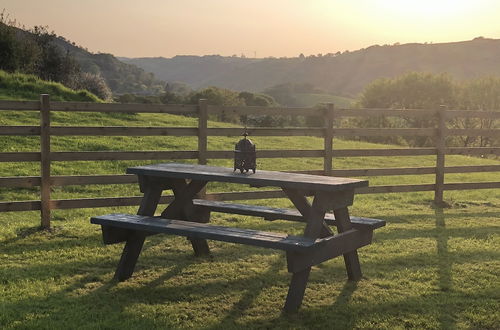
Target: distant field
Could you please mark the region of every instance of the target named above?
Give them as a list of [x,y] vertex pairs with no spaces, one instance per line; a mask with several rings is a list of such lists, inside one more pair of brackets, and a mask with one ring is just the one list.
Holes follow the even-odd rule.
[[[99,226],[89,225],[89,216],[114,212],[135,212],[135,207],[54,211],[52,232],[38,232],[39,212],[0,213],[0,328],[10,329],[25,328],[108,328],[141,329],[194,328],[220,329],[255,328],[343,329],[356,328],[423,328],[500,329],[500,225],[499,221],[500,193],[497,189],[445,192],[445,198],[452,206],[446,210],[430,208],[433,192],[366,195],[357,196],[350,213],[387,220],[387,226],[376,231],[373,244],[360,250],[364,278],[356,283],[347,282],[342,259],[338,258],[313,268],[302,308],[297,315],[285,316],[281,311],[289,281],[284,255],[278,251],[211,241],[212,254],[211,258],[194,258],[185,238],[157,236],[148,239],[133,278],[120,284],[111,279],[122,247],[102,245]],[[196,149],[196,138],[166,137],[53,137],[53,150],[175,150]],[[53,125],[168,126],[195,126],[196,119],[170,115],[119,115],[54,113]],[[434,166],[435,156],[415,157],[372,157],[334,158],[334,168]],[[137,185],[89,185],[53,188],[53,198],[73,198],[140,195]],[[152,162],[125,161],[54,162],[53,174],[76,174],[123,173],[127,166]],[[303,226],[280,221],[270,222],[250,217],[215,214],[213,220],[219,224],[295,234],[303,231]],[[252,137],[260,149],[323,149],[323,140],[311,137]],[[259,159],[259,169],[282,170],[321,169],[322,159]],[[0,137],[0,150],[5,151],[36,151],[39,147],[38,137]],[[37,175],[40,171],[37,163],[0,163],[0,176]],[[433,183],[433,175],[419,176],[369,177],[371,185],[418,183]],[[37,113],[1,112],[0,125],[30,125],[38,122]],[[38,188],[0,189],[1,201],[38,199]],[[500,173],[447,174],[445,182],[484,181],[500,181]],[[498,160],[448,155],[446,165],[500,164]],[[232,149],[238,137],[226,138],[210,137],[209,150]],[[371,148],[392,147],[369,143],[335,140],[335,148]],[[277,206],[290,206],[290,201],[278,199],[251,202]],[[227,191],[235,187],[228,185],[212,185],[209,191]],[[209,163],[230,166],[229,159]],[[225,127],[229,124],[210,122],[210,127]]]
[[328,94],[303,93],[296,93],[294,95],[298,102],[298,106],[305,107],[311,107],[316,105],[320,103],[332,103],[338,108],[350,108],[356,100],[354,99]]

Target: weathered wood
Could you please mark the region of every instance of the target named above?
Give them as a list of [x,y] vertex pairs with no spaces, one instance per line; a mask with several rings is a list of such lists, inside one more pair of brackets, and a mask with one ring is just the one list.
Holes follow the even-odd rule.
[[101,103],[79,102],[52,102],[52,110],[55,111],[84,112],[111,112],[134,113],[161,113],[184,114],[193,114],[197,112],[197,109],[195,105],[179,105],[147,104],[134,104],[112,103]]
[[334,136],[385,136],[435,136],[437,133],[435,129],[431,128],[351,128],[334,128]]
[[335,109],[335,117],[375,117],[379,116],[408,117],[422,117],[426,118],[435,114],[435,110],[425,110],[397,109],[394,110],[390,109]]
[[496,111],[468,110],[448,110],[444,112],[446,119],[465,118],[471,118],[492,119],[500,119],[500,111]]
[[51,177],[51,143],[50,139],[51,135],[50,120],[50,102],[49,95],[45,94],[40,96],[40,164],[41,178],[40,187],[41,209],[41,228],[50,229],[51,211]]
[[32,211],[39,210],[41,209],[41,205],[40,201],[16,201],[12,202],[0,202],[0,212],[6,212],[27,211]]
[[208,147],[208,142],[207,138],[208,132],[207,128],[208,122],[208,114],[207,110],[208,106],[208,100],[204,99],[200,99],[198,103],[198,130],[197,134],[198,138],[198,163],[203,165],[207,164],[207,154],[206,154]]
[[41,157],[39,152],[0,152],[0,162],[23,162],[40,161]]
[[500,171],[500,165],[478,165],[476,166],[453,166],[445,167],[445,173],[462,173],[481,172],[496,172]]
[[481,136],[486,137],[500,137],[500,129],[447,129],[446,134],[446,136],[466,136],[477,137]]
[[[128,175],[85,175],[63,176],[52,176],[52,186],[84,185],[105,184],[126,184],[137,183],[137,176],[133,175]],[[0,177],[0,184],[2,179]]]
[[[324,133],[322,128],[258,128],[248,127],[247,131],[250,136],[312,136],[323,137]],[[209,128],[207,132],[209,136],[239,136],[242,134],[243,128]]]
[[35,136],[40,135],[40,127],[38,126],[0,126],[0,136]]
[[29,177],[4,177],[0,178],[0,187],[21,187],[26,188],[31,187],[40,186],[40,184],[41,180],[39,176],[31,176]]
[[305,290],[308,280],[311,269],[311,266],[301,271],[293,273],[291,281],[287,295],[284,307],[284,311],[288,313],[293,313],[297,311],[301,305],[305,292]]
[[9,111],[15,110],[32,111],[39,111],[40,109],[40,103],[37,101],[12,101],[0,100],[0,111],[4,110]]
[[[362,276],[357,250],[353,250],[344,254],[343,255],[347,273],[349,280],[358,281]],[[349,213],[347,207],[343,207],[345,208],[334,209],[334,214],[337,221],[337,227],[339,233],[343,233],[348,231],[352,229],[353,227],[350,221]]]
[[[259,150],[259,148],[256,152],[257,158],[299,158],[320,157],[324,157],[324,150]],[[207,151],[207,158],[216,159],[234,159],[234,151]]]
[[359,194],[384,193],[408,192],[427,191],[434,191],[435,185],[433,184],[415,184],[413,185],[402,185],[380,186],[374,186],[356,189],[356,193]]
[[317,265],[323,262],[355,250],[364,246],[371,244],[373,234],[373,230],[366,230],[362,231],[354,229],[351,229],[335,235],[335,239],[328,240],[328,242],[309,254],[300,253],[291,251],[287,252],[288,268],[288,272],[298,272],[312,266]]
[[486,155],[490,154],[495,155],[500,155],[500,147],[450,147],[445,149],[445,153],[449,155]]
[[435,190],[434,201],[435,205],[442,206],[444,202],[443,200],[444,188],[445,164],[445,154],[447,130],[446,125],[445,116],[443,112],[445,111],[445,107],[443,105],[440,110],[436,112],[438,123],[438,132],[435,139],[436,153],[436,163],[435,186]]
[[446,183],[444,186],[445,190],[458,190],[477,189],[495,189],[500,188],[500,182],[476,182],[474,183]]
[[321,116],[324,112],[320,109],[307,108],[279,107],[270,107],[248,106],[209,106],[208,109],[209,113],[214,114],[230,113],[234,113],[240,115],[284,115],[307,116]]
[[332,238],[315,240],[299,236],[295,236],[279,233],[213,225],[196,222],[145,216],[125,214],[110,214],[91,218],[91,223],[114,227],[123,228],[134,231],[139,231],[148,233],[153,232],[220,241],[257,246],[267,248],[305,252],[309,251],[313,251],[328,243]]
[[52,161],[74,161],[107,160],[150,160],[193,159],[197,159],[197,151],[131,151],[127,152],[111,151],[100,151],[96,152],[52,152]]
[[[115,273],[114,278],[123,281],[131,277],[134,271],[136,264],[144,243],[146,234],[142,231],[138,230],[130,230],[127,234],[120,231],[112,236],[115,241],[126,236],[126,242],[118,265]],[[138,211],[138,216],[154,216],[158,203],[160,199],[164,184],[158,181],[154,182],[147,180],[142,180],[143,187],[145,192]],[[105,233],[106,229],[103,229],[103,239],[106,239]],[[102,224],[103,228],[107,226],[106,224]]]
[[51,128],[52,136],[197,136],[197,128],[166,127],[106,127],[104,126],[98,127],[66,126],[53,126]]
[[325,152],[323,165],[324,175],[328,176],[332,174],[333,160],[332,162],[333,154],[333,143],[334,131],[333,127],[334,123],[334,104],[330,103],[329,102],[325,115],[324,140],[324,150]]
[[435,148],[406,148],[402,149],[335,149],[335,157],[349,157],[382,156],[410,156],[433,155],[437,154]]
[[[214,212],[228,213],[235,214],[261,217],[268,221],[283,220],[305,222],[305,220],[301,213],[296,210],[285,208],[280,208],[268,207],[259,205],[239,204],[205,200],[200,199],[193,200],[194,205],[207,208]],[[361,217],[351,217],[350,218],[354,228],[362,230],[373,230],[381,227],[385,225],[385,221],[381,220]],[[329,225],[336,225],[334,214],[326,213],[324,220]]]
[[368,182],[364,180],[331,177],[317,176],[260,170],[255,173],[248,172],[244,173],[235,172],[232,168],[226,168],[202,165],[198,165],[170,163],[161,164],[132,167],[127,169],[127,174],[134,174],[160,177],[181,178],[204,181],[212,181],[238,183],[261,187],[268,186],[278,186],[284,188],[321,191],[335,191],[368,186]]
[[[192,181],[190,183],[186,183],[184,179],[171,178],[169,181],[173,189],[175,198],[162,213],[161,216],[165,218],[172,218],[196,222],[208,222],[210,212],[206,211],[203,215],[199,210],[199,207],[193,205],[193,198],[206,186],[207,181],[190,180]],[[188,236],[196,256],[209,255],[210,251],[207,241],[203,239]]]

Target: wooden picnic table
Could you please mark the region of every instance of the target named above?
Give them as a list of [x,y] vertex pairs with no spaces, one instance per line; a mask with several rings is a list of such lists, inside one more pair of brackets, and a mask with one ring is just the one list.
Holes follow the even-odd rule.
[[[91,218],[91,222],[102,226],[104,242],[108,244],[126,242],[115,276],[119,281],[131,277],[146,236],[150,234],[163,233],[188,236],[196,255],[209,254],[209,248],[206,239],[216,240],[286,250],[288,271],[292,273],[291,282],[284,307],[285,311],[295,311],[302,302],[311,267],[340,255],[344,257],[348,278],[356,281],[362,276],[357,249],[371,243],[373,229],[383,226],[385,222],[381,220],[362,218],[350,218],[348,208],[353,202],[355,188],[368,186],[368,181],[362,180],[259,170],[255,173],[240,173],[228,168],[200,165],[168,163],[127,168],[127,174],[137,174],[141,191],[144,195],[137,215],[114,214]],[[196,199],[208,182],[222,182],[244,184],[254,187],[280,187],[296,208],[296,210],[274,208],[262,206],[227,203]],[[209,225],[210,211],[259,216],[269,220],[281,219],[306,222],[303,236],[299,236],[229,227]],[[159,217],[154,217],[163,190],[173,190],[174,200],[164,209]],[[328,224],[334,224],[337,228],[338,233],[334,234]],[[312,196],[312,203],[308,202],[307,196]],[[332,209],[333,214],[326,213]]]

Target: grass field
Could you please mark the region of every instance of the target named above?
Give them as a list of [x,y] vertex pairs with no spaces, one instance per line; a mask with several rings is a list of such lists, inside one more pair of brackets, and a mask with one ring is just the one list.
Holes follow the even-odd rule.
[[[347,282],[342,259],[338,258],[313,268],[302,307],[296,315],[280,314],[290,280],[283,252],[210,241],[212,257],[195,258],[185,238],[156,236],[148,239],[132,279],[122,283],[113,282],[112,277],[122,247],[102,245],[99,226],[89,224],[89,216],[114,212],[135,212],[135,207],[54,211],[52,232],[38,231],[39,212],[0,213],[0,327],[7,329],[27,328],[56,329],[74,328],[95,329],[202,328],[206,329],[233,328],[453,328],[500,329],[500,191],[486,190],[444,192],[451,208],[435,209],[431,207],[433,193],[416,193],[361,195],[356,197],[351,214],[386,219],[387,226],[376,231],[373,244],[359,250],[364,278],[357,283]],[[175,150],[196,149],[196,138],[150,137],[53,137],[53,150]],[[167,115],[114,115],[57,113],[52,120],[54,125],[134,125],[195,126],[196,119]],[[334,159],[334,168],[434,166],[435,157],[359,157]],[[54,187],[53,198],[66,198],[140,195],[136,185]],[[56,162],[53,166],[53,174],[75,174],[123,173],[126,167],[149,162]],[[270,223],[251,217],[215,214],[214,223],[271,231],[300,233],[304,226],[280,221]],[[258,138],[253,138],[260,149],[322,149],[323,141],[316,138]],[[322,159],[290,159],[278,162],[274,159],[260,159],[258,165],[260,169],[281,170],[322,169]],[[38,137],[0,137],[2,151],[36,151],[39,147]],[[371,185],[414,183],[433,183],[433,175],[379,177],[368,178]],[[39,170],[36,163],[0,163],[0,176],[37,175]],[[38,188],[0,189],[0,201],[38,199]],[[448,174],[445,182],[500,181],[500,173]],[[28,125],[37,123],[37,114],[2,112],[0,125]],[[499,164],[498,160],[456,156],[446,157],[446,165]],[[237,138],[209,138],[209,150],[232,149]],[[380,148],[388,146],[358,142],[335,140],[335,148]],[[291,206],[286,200],[266,200],[252,202],[278,206]],[[212,185],[210,191],[226,191],[234,188],[229,185]],[[220,160],[210,164],[229,165],[229,161]],[[210,127],[227,125],[211,122]]]

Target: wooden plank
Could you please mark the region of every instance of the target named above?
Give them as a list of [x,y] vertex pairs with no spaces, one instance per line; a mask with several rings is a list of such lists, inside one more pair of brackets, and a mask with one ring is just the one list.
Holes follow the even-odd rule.
[[197,112],[197,108],[196,105],[179,105],[147,104],[134,104],[112,103],[101,103],[79,102],[52,102],[51,106],[53,111],[85,112],[111,112],[134,113],[161,113],[184,114],[192,114]]
[[447,136],[472,136],[477,137],[481,136],[486,137],[500,137],[500,129],[447,129]]
[[500,165],[479,165],[477,166],[455,166],[445,167],[445,173],[462,173],[481,172],[495,172],[500,171]]
[[27,188],[32,187],[39,186],[41,182],[41,178],[38,176],[26,176],[22,177],[0,177],[0,187],[20,187]]
[[[320,128],[262,128],[248,127],[247,131],[250,137],[255,136],[313,136],[322,137],[324,129]],[[210,128],[207,130],[209,136],[241,136],[244,128]]]
[[0,162],[23,162],[40,161],[41,157],[39,152],[0,152]]
[[163,127],[105,127],[107,126],[99,127],[64,126],[51,126],[52,136],[197,136],[197,129],[195,128]]
[[40,109],[40,103],[37,101],[12,101],[0,100],[0,111],[4,110],[9,111],[15,110],[32,111],[39,111]]
[[313,250],[327,243],[330,239],[324,239],[316,240],[298,236],[293,236],[281,233],[267,232],[249,229],[219,226],[195,222],[136,215],[124,214],[110,214],[102,216],[92,217],[90,223],[129,229],[138,231],[153,232],[221,241],[232,243],[251,245],[268,248],[306,252],[304,251]]
[[353,137],[364,136],[436,136],[436,129],[432,128],[334,128],[334,136],[349,136]]
[[280,115],[311,116],[320,116],[323,114],[323,110],[319,109],[309,108],[278,107],[270,107],[248,106],[209,106],[208,110],[210,114],[235,113],[241,115]]
[[40,201],[14,201],[10,202],[0,202],[0,212],[6,212],[27,211],[32,211],[39,210],[41,209],[41,205]]
[[41,228],[50,229],[51,211],[51,177],[51,143],[50,110],[51,112],[49,95],[43,93],[40,97],[40,152],[41,156],[40,160],[41,182],[40,181],[41,215]]
[[[362,275],[357,250],[353,249],[343,254],[345,264],[348,277],[349,280],[356,281],[361,279]],[[349,211],[346,207],[338,209],[334,209],[334,214],[337,221],[337,226],[339,234],[349,231],[353,229],[352,223],[350,221]],[[358,241],[358,245],[362,243]]]
[[[277,208],[258,205],[240,204],[206,200],[200,199],[195,199],[192,204],[207,208],[214,212],[218,212],[235,214],[261,217],[267,220],[273,221],[276,220],[284,220],[304,222],[305,220],[301,213],[297,210],[285,208]],[[382,220],[356,217],[351,216],[350,218],[355,228],[363,230],[369,229],[372,230],[379,228],[385,225],[385,221]],[[329,225],[336,225],[335,214],[327,213],[324,218],[325,222]]]
[[381,116],[404,117],[427,117],[435,115],[435,110],[426,110],[394,109],[335,109],[335,117],[372,117]]
[[[295,158],[324,157],[324,150],[261,150],[257,149],[256,154],[258,158]],[[234,151],[207,151],[206,154],[208,159],[234,159]]]
[[500,154],[500,147],[450,147],[452,148],[447,148],[445,149],[445,153],[449,155],[486,155],[490,154],[499,156]]
[[500,182],[476,182],[474,183],[446,183],[444,186],[445,190],[460,190],[479,189],[495,189],[500,188]]
[[335,157],[349,157],[382,156],[410,156],[433,155],[437,154],[435,148],[406,148],[402,149],[335,149]]
[[500,111],[492,111],[472,110],[449,110],[445,112],[445,115],[447,119],[461,118],[470,118],[491,119],[500,119]]
[[114,151],[99,151],[95,152],[52,152],[52,161],[71,161],[116,160],[161,160],[184,159],[197,159],[197,151],[130,151],[126,152]]
[[260,170],[255,173],[241,173],[230,168],[202,165],[175,163],[158,164],[132,167],[127,169],[127,174],[132,174],[163,178],[177,178],[204,181],[212,181],[234,183],[246,184],[257,187],[273,186],[277,187],[303,190],[326,191],[330,191],[349,190],[354,188],[367,186],[368,182],[364,180],[354,179],[319,176]]
[[356,193],[359,194],[383,193],[409,192],[430,191],[434,191],[434,184],[416,184],[412,185],[405,185],[377,186],[373,186],[364,188],[360,188],[356,189]]
[[126,184],[137,183],[137,176],[133,175],[82,175],[78,176],[52,176],[52,185],[55,186],[81,185],[102,184]]
[[384,176],[407,175],[435,174],[435,167],[413,167],[411,168],[379,168],[357,169],[337,169],[332,171],[333,176],[359,177],[366,176]]
[[40,135],[40,127],[38,126],[0,126],[0,136],[33,136]]

